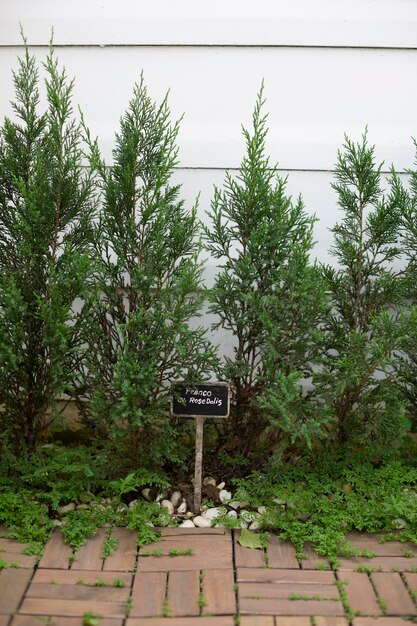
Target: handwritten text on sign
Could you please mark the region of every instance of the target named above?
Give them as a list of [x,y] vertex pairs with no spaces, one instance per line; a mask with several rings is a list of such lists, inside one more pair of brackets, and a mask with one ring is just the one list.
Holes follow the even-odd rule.
[[228,417],[230,408],[229,397],[229,386],[225,383],[206,383],[208,384],[189,385],[181,384],[174,387],[173,392],[172,413],[176,416],[189,416]]

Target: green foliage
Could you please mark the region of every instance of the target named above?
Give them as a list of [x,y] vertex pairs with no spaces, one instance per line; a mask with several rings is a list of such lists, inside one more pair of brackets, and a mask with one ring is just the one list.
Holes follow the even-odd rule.
[[[298,558],[302,560],[305,544],[311,542],[318,554],[329,559],[331,565],[336,566],[338,556],[358,555],[358,551],[346,541],[346,535],[353,530],[364,532],[389,532],[396,528],[396,522],[400,517],[405,523],[405,528],[395,534],[395,539],[417,543],[417,493],[415,489],[417,482],[417,469],[401,460],[387,460],[378,465],[373,465],[361,455],[343,451],[333,452],[327,450],[310,457],[306,456],[293,465],[282,466],[280,480],[258,473],[245,480],[239,480],[235,498],[250,501],[253,506],[266,505],[268,510],[260,518],[264,528],[278,533],[280,537],[289,539],[296,548]],[[274,499],[287,504],[280,506]]]
[[269,535],[266,533],[255,533],[247,529],[243,528],[241,529],[238,541],[240,545],[247,548],[256,549],[260,549],[262,550],[267,548],[268,544]]
[[[219,317],[215,327],[221,327],[232,333],[235,339],[234,358],[227,358],[218,374],[232,383],[235,392],[231,418],[223,423],[222,447],[250,459],[252,467],[262,464],[282,439],[311,443],[311,438],[323,436],[323,426],[329,418],[313,398],[302,393],[301,381],[311,375],[311,366],[320,351],[320,332],[316,330],[324,309],[324,287],[317,268],[310,266],[308,258],[313,245],[312,234],[314,219],[306,214],[301,197],[294,202],[286,193],[286,180],[280,177],[276,166],[272,165],[265,153],[267,132],[266,119],[262,112],[264,102],[262,85],[253,114],[253,133],[243,129],[246,145],[246,152],[236,178],[227,172],[223,190],[216,188],[209,215],[211,223],[205,230],[208,251],[221,262],[214,286],[209,292],[211,311]],[[315,407],[310,409],[310,399]]]
[[331,251],[338,263],[337,267],[324,266],[322,270],[331,299],[332,308],[325,325],[327,351],[323,363],[323,369],[314,380],[325,390],[324,395],[333,412],[336,423],[336,437],[339,442],[386,448],[402,434],[405,426],[403,404],[393,380],[393,357],[403,341],[399,310],[402,299],[401,282],[393,264],[401,252],[397,244],[399,219],[397,184],[393,180],[389,195],[383,195],[381,188],[381,166],[375,163],[374,148],[369,146],[365,132],[361,142],[356,144],[346,137],[343,152],[339,152],[333,187],[338,196],[338,203],[344,218],[333,228],[334,244]]
[[137,491],[139,487],[147,485],[155,485],[161,488],[165,488],[169,487],[169,482],[159,474],[148,470],[144,468],[139,469],[128,474],[125,478],[121,478],[116,481],[109,482],[113,494],[120,502],[123,495]]
[[170,384],[177,380],[198,381],[207,376],[216,360],[213,348],[205,338],[205,330],[199,326],[190,327],[190,320],[199,316],[202,300],[200,293],[199,228],[195,207],[188,211],[179,197],[180,186],[171,184],[170,180],[177,161],[176,141],[180,123],[169,122],[170,114],[166,97],[160,105],[151,102],[142,76],[127,110],[121,121],[113,152],[113,165],[107,168],[100,156],[97,144],[90,140],[92,169],[97,172],[102,189],[102,209],[94,237],[96,268],[91,296],[85,307],[87,321],[83,329],[85,342],[88,346],[86,368],[80,371],[80,406],[89,424],[101,428],[101,433],[114,440],[120,457],[125,459],[127,467],[136,467],[138,455],[145,466],[158,467],[167,459],[177,463],[181,457],[177,437],[178,426],[169,419]]
[[71,393],[71,384],[75,362],[79,356],[78,317],[71,311],[74,300],[83,294],[89,267],[86,251],[90,221],[94,205],[94,186],[92,177],[82,169],[82,150],[80,146],[80,127],[73,117],[71,99],[74,82],[68,82],[65,71],[59,69],[52,47],[45,63],[47,110],[39,113],[38,72],[34,58],[25,46],[25,53],[13,75],[16,95],[13,104],[14,121],[6,117],[0,132],[0,397],[2,430],[7,432],[16,450],[22,453],[34,450],[43,430],[51,424],[56,416],[56,400],[64,393]]
[[8,536],[19,541],[30,542],[33,550],[39,554],[39,548],[45,544],[49,536],[52,527],[52,523],[48,516],[48,511],[46,506],[38,502],[33,493],[28,490],[2,490],[0,492],[0,525],[5,526],[8,530]]

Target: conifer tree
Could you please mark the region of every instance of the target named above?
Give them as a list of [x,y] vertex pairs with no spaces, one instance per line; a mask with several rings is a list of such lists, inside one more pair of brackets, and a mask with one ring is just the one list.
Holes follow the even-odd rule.
[[17,451],[34,450],[43,430],[55,417],[55,402],[64,392],[71,393],[70,385],[78,348],[77,323],[72,308],[75,298],[82,293],[89,265],[85,252],[94,195],[92,179],[82,171],[79,125],[73,118],[71,101],[74,82],[68,82],[64,69],[60,70],[51,45],[45,65],[46,75],[47,111],[39,113],[38,68],[25,43],[25,52],[14,75],[16,98],[13,104],[14,119],[5,119],[0,132],[0,398],[2,430],[9,435]]
[[93,169],[98,172],[102,188],[102,207],[95,235],[96,272],[93,296],[88,305],[88,324],[85,328],[85,340],[88,347],[86,372],[81,372],[80,387],[89,403],[82,402],[85,419],[111,441],[115,439],[127,462],[136,465],[138,461],[161,465],[167,457],[174,461],[179,455],[175,426],[169,419],[170,386],[173,382],[181,380],[196,382],[207,376],[216,360],[214,350],[205,337],[205,330],[194,322],[200,313],[202,302],[200,279],[202,269],[199,259],[199,225],[195,207],[188,211],[180,197],[180,185],[170,183],[177,160],[177,138],[180,122],[171,123],[167,97],[158,106],[149,96],[142,76],[120,124],[113,153],[113,165],[107,168],[99,153],[97,142],[91,142],[91,161]]
[[338,262],[336,267],[324,266],[323,271],[332,302],[332,311],[327,320],[327,356],[323,363],[325,369],[317,378],[327,389],[327,399],[334,413],[337,439],[341,444],[348,443],[369,446],[383,446],[399,435],[403,425],[403,408],[393,378],[394,353],[400,347],[402,330],[399,314],[401,300],[400,277],[393,264],[401,252],[398,245],[399,210],[396,184],[392,185],[390,193],[384,196],[381,186],[381,165],[375,165],[374,147],[368,146],[366,131],[361,142],[355,143],[346,137],[343,151],[339,151],[333,187],[338,196],[338,204],[343,213],[343,219],[333,228],[334,244],[331,252]]
[[286,193],[286,179],[279,176],[277,168],[266,155],[267,117],[261,112],[264,102],[262,85],[253,113],[253,132],[243,129],[247,149],[236,178],[227,172],[223,189],[215,189],[210,215],[211,223],[206,230],[207,248],[213,257],[221,261],[214,287],[209,294],[212,312],[219,316],[217,325],[234,334],[234,358],[228,358],[218,373],[233,385],[234,395],[231,419],[223,423],[221,444],[225,449],[248,458],[253,467],[261,465],[276,446],[284,441],[300,439],[304,441],[323,433],[322,426],[327,419],[319,406],[316,411],[309,411],[311,398],[302,393],[301,380],[307,377],[319,350],[318,324],[325,305],[324,292],[318,272],[309,262],[309,254],[312,248],[314,218],[307,215],[301,197],[294,202]]

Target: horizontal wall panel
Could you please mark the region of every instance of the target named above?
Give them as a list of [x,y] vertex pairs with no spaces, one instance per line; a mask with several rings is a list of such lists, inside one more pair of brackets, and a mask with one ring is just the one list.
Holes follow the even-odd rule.
[[[411,137],[417,135],[416,105],[417,101],[417,82],[413,79],[417,62],[417,51],[381,50],[254,48],[205,48],[134,47],[130,48],[65,48],[58,50],[59,59],[66,66],[68,74],[76,77],[74,102],[82,107],[93,135],[98,135],[106,160],[110,160],[114,133],[131,95],[134,82],[143,68],[151,96],[159,101],[171,86],[170,101],[173,118],[185,113],[179,138],[181,163],[184,167],[211,168],[238,167],[244,147],[240,124],[250,125],[252,109],[261,80],[265,79],[267,101],[265,111],[269,112],[269,152],[283,169],[306,170],[332,170],[344,132],[357,140],[368,124],[370,142],[376,144],[377,158],[401,170],[412,166],[414,153]],[[0,118],[10,111],[9,101],[13,94],[11,68],[16,66],[16,56],[22,49],[2,48],[0,52]],[[44,59],[45,49],[35,49],[37,55]]]
[[417,47],[417,3],[413,0],[275,0],[250,0],[213,0],[207,3],[190,0],[124,0],[120,2],[113,0],[0,0],[0,45],[15,45],[19,43],[19,22],[33,44],[42,45],[50,38],[51,26],[55,27],[55,42],[60,45],[255,45],[393,47]]

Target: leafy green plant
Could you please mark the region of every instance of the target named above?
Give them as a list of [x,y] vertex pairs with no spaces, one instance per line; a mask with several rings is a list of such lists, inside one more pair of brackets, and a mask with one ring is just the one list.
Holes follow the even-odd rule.
[[191,556],[195,553],[194,552],[193,548],[189,547],[185,548],[173,548],[169,549],[168,554],[170,557],[185,556]]
[[310,368],[320,350],[320,332],[316,330],[325,305],[324,287],[318,271],[308,263],[313,243],[312,234],[314,219],[306,213],[301,197],[294,202],[286,193],[286,180],[280,177],[276,166],[271,164],[265,153],[267,131],[262,85],[253,114],[253,132],[243,129],[247,149],[236,178],[227,172],[223,189],[216,188],[209,213],[210,225],[205,228],[207,250],[220,263],[214,286],[208,293],[211,311],[219,318],[214,328],[221,327],[233,334],[235,340],[234,357],[226,359],[218,374],[232,383],[234,394],[230,419],[223,422],[219,448],[249,460],[252,468],[262,465],[277,445],[293,440],[310,443],[313,437],[324,436],[323,426],[327,421],[326,413],[311,394],[307,397],[302,392],[302,382],[311,375]]
[[52,46],[45,63],[47,110],[39,113],[38,68],[25,43],[25,53],[13,75],[16,95],[12,106],[16,121],[6,118],[0,131],[0,398],[2,431],[6,431],[16,451],[21,454],[35,449],[42,433],[57,417],[57,400],[63,394],[71,394],[75,362],[79,360],[81,347],[78,333],[79,317],[73,311],[74,300],[83,295],[90,264],[86,252],[94,206],[95,187],[92,176],[82,166],[83,153],[80,144],[80,125],[73,117],[72,102],[73,81],[68,82],[65,70],[59,70]]
[[323,369],[314,379],[326,391],[324,395],[333,412],[336,427],[335,434],[338,442],[385,449],[403,433],[405,425],[403,404],[393,379],[394,352],[399,350],[403,341],[399,310],[402,299],[400,276],[393,264],[400,254],[398,243],[398,229],[400,220],[398,187],[393,181],[389,195],[384,195],[381,188],[381,166],[375,163],[374,148],[368,145],[366,131],[360,142],[356,144],[346,137],[343,151],[339,151],[335,172],[335,181],[332,185],[338,196],[338,203],[344,218],[333,228],[334,242],[331,252],[337,260],[337,267],[323,266],[322,270],[333,306],[325,325],[327,352],[322,362]]
[[177,380],[197,381],[207,377],[216,360],[214,349],[206,339],[203,327],[190,324],[190,320],[199,316],[202,303],[200,284],[201,266],[199,259],[199,227],[195,207],[188,211],[179,197],[181,186],[170,183],[178,153],[176,145],[179,123],[172,123],[166,97],[159,106],[150,99],[142,76],[120,124],[113,152],[113,165],[107,168],[100,155],[97,143],[90,140],[92,170],[97,173],[102,189],[102,208],[94,239],[96,269],[91,296],[85,307],[88,313],[83,335],[87,347],[87,369],[80,370],[79,388],[80,394],[79,405],[88,424],[101,429],[101,434],[117,441],[117,454],[128,465],[136,467],[138,456],[146,467],[160,467],[166,459],[174,462],[179,460],[181,447],[177,438],[177,427],[169,417],[170,384]]

